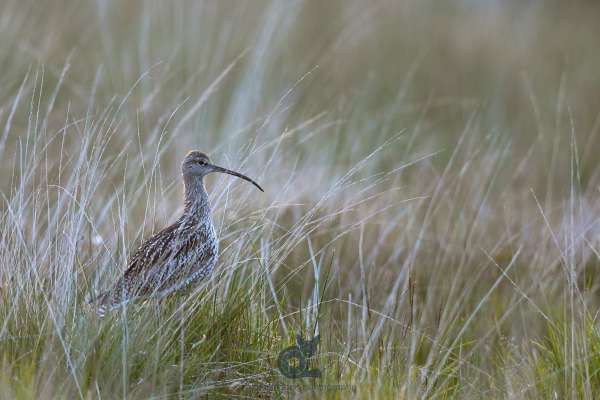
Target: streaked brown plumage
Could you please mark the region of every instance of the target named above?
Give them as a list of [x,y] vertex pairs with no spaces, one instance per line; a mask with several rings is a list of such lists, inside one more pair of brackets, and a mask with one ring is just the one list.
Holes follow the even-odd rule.
[[98,314],[102,316],[108,311],[134,299],[153,297],[160,298],[170,294],[195,281],[204,279],[212,273],[218,257],[218,241],[212,220],[209,199],[203,183],[203,177],[212,172],[221,172],[239,177],[252,183],[262,191],[261,187],[251,179],[239,173],[211,164],[208,156],[198,151],[191,151],[185,158],[182,164],[182,171],[185,189],[185,210],[176,222],[160,231],[142,244],[129,261],[127,270],[110,290],[100,295],[96,300],[98,304]]

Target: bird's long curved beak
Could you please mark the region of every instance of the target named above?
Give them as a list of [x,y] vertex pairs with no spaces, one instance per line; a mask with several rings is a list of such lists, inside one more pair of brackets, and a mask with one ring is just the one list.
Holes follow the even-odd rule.
[[214,165],[212,165],[213,169],[212,172],[219,172],[224,173],[238,177],[251,183],[257,187],[261,192],[264,192],[263,188],[260,185],[250,178],[242,174],[222,167]]

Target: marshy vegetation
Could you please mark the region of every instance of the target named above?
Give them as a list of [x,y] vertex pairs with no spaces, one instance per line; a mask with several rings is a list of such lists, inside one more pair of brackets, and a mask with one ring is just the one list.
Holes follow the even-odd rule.
[[[5,0],[0,6],[0,398],[351,398],[420,398],[595,399],[600,391],[600,251],[599,202],[600,56],[596,53],[600,7],[590,3],[470,1],[293,2],[99,1],[94,2]],[[265,187],[265,195],[224,176],[209,178],[208,185],[222,250],[214,279],[160,304],[134,304],[100,320],[85,299],[110,285],[123,269],[128,256],[143,239],[170,222],[182,209],[179,163],[190,148],[206,151],[216,163],[249,174]],[[298,332],[306,339],[320,334],[320,347],[310,363],[322,371],[322,378],[288,379],[277,368],[278,352],[293,344]]]

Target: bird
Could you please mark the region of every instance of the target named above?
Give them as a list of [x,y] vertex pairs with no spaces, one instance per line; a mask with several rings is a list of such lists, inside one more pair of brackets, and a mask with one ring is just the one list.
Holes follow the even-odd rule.
[[126,270],[111,288],[98,296],[92,302],[97,302],[97,313],[101,318],[108,312],[137,299],[163,298],[193,283],[207,279],[212,273],[218,260],[219,243],[212,218],[209,197],[204,185],[204,177],[211,173],[223,173],[235,176],[253,184],[263,193],[263,188],[252,179],[240,173],[212,164],[208,156],[201,151],[193,150],[186,155],[181,165],[184,187],[184,210],[175,222],[163,229],[143,242],[128,261]]

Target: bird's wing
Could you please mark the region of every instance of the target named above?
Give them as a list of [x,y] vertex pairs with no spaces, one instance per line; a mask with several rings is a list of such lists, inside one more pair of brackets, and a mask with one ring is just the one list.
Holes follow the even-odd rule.
[[186,253],[206,239],[201,235],[195,234],[178,222],[165,228],[144,242],[133,255],[129,261],[127,269],[112,289],[114,303],[119,303],[123,297],[134,297],[151,294],[159,285],[157,281],[163,274],[160,270],[166,266],[176,262]]

